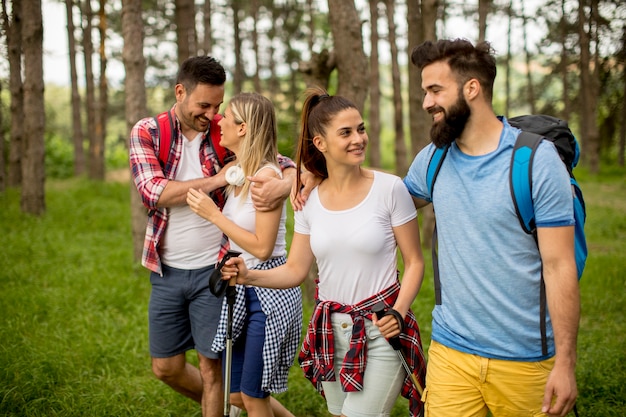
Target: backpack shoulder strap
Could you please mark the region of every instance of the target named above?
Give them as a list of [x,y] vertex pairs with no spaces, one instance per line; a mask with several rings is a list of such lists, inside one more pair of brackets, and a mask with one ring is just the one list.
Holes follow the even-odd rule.
[[435,181],[440,169],[449,149],[449,145],[440,148],[436,147],[434,152],[429,162],[427,169],[427,176],[426,178],[428,190],[431,200]]
[[532,168],[534,155],[537,148],[543,137],[533,133],[522,131],[518,136],[512,154],[510,168],[510,190],[515,209],[522,228],[528,234],[534,233],[536,228],[534,216],[534,210],[532,198]]
[[222,117],[221,115],[217,114],[213,117],[210,126],[210,132],[211,144],[221,165],[225,165],[227,154],[227,150],[220,145],[221,137],[221,129],[218,124]]
[[171,110],[158,114],[155,118],[157,129],[157,133],[159,140],[159,153],[158,158],[162,166],[164,167],[168,161],[172,143],[172,134],[175,130],[174,120],[171,115]]

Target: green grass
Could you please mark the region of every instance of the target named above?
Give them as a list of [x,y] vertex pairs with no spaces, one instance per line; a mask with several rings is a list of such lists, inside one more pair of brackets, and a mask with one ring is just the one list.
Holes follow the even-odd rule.
[[[82,180],[51,181],[47,185],[47,213],[40,218],[23,215],[19,210],[19,193],[12,189],[0,195],[0,235],[3,239],[0,260],[0,416],[201,416],[199,405],[176,393],[152,376],[147,344],[147,306],[150,288],[147,271],[132,262],[127,184],[113,183],[100,184]],[[613,170],[597,178],[582,174],[582,184],[588,207],[587,235],[591,254],[581,283],[582,315],[579,342],[579,362],[577,370],[580,395],[578,407],[581,416],[626,416],[626,283],[626,176],[624,170]],[[277,397],[297,416],[327,416],[324,402],[295,365],[290,372],[289,390]],[[423,289],[413,305],[420,323],[426,347],[430,337],[430,314],[434,301],[431,270],[429,266]],[[407,400],[399,399],[392,416],[406,416]],[[311,306],[305,305],[305,324],[310,316]],[[195,362],[193,351],[188,357]]]

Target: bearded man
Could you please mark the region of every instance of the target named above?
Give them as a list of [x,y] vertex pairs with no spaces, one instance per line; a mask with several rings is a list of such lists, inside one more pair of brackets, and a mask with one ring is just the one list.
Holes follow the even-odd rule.
[[[490,46],[486,41],[473,46],[469,41],[458,39],[423,43],[412,50],[412,61],[421,71],[424,96],[423,107],[432,117],[431,143],[417,155],[404,181],[419,208],[432,202],[436,216],[439,280],[437,302],[433,311],[432,335],[424,396],[427,417],[495,416],[564,416],[573,408],[577,395],[575,371],[580,302],[574,251],[574,220],[569,176],[553,144],[544,140],[537,148],[532,169],[532,194],[537,226],[536,240],[520,228],[510,191],[509,172],[513,147],[521,130],[511,127],[505,117],[497,117],[492,106],[493,87],[496,74],[496,63]],[[440,168],[435,185],[429,189],[426,173],[436,147],[448,146],[447,155]],[[544,290],[548,314],[542,320],[540,296]],[[545,325],[545,339],[540,330]]]

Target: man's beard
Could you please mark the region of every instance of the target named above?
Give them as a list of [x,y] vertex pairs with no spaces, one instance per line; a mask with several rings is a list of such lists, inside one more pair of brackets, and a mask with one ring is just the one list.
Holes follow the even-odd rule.
[[444,111],[444,117],[439,121],[433,124],[430,132],[431,140],[436,147],[441,147],[449,145],[457,139],[462,133],[471,114],[471,111],[465,99],[459,94],[457,101],[446,111],[442,108],[438,106],[429,110],[431,114],[438,111]]

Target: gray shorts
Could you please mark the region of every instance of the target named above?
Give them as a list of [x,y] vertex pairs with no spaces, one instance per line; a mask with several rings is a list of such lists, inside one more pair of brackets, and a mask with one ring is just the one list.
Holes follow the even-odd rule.
[[211,346],[217,330],[222,306],[222,297],[217,298],[209,290],[209,278],[215,266],[207,267],[195,270],[184,270],[162,265],[163,276],[152,272],[150,278],[152,286],[149,304],[149,343],[151,356],[157,358],[169,358],[193,349],[207,358],[218,359],[220,354],[212,352]]

